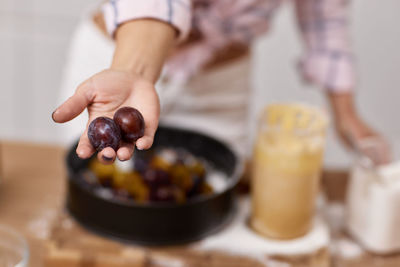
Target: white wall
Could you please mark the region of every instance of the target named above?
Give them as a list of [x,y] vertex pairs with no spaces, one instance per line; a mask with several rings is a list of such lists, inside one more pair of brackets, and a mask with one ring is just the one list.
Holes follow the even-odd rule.
[[[400,45],[400,16],[398,16],[400,8],[400,1],[396,0],[379,1],[367,0],[353,1],[352,12],[352,19],[353,41],[358,63],[359,85],[357,89],[357,103],[360,111],[367,121],[392,138],[400,137],[400,124],[396,118],[400,111],[399,103],[400,99],[400,53],[398,49]],[[266,104],[275,101],[299,100],[327,107],[322,93],[317,89],[308,87],[301,83],[300,78],[295,69],[295,64],[302,50],[296,29],[296,25],[291,7],[287,5],[279,14],[273,26],[272,33],[258,42],[255,47],[255,67],[256,71],[254,77],[255,87],[253,116]],[[349,164],[349,156],[340,145],[331,130],[329,136],[326,157],[326,164],[331,167],[343,167]]]
[[[84,9],[97,0],[86,1],[74,0],[65,1],[57,0],[0,0],[0,111],[2,121],[0,125],[0,138],[37,141],[42,142],[60,142],[56,134],[56,126],[51,120],[50,115],[56,105],[61,73],[69,38]],[[360,81],[357,102],[363,115],[374,125],[391,137],[400,136],[400,123],[396,122],[397,103],[400,99],[400,91],[396,88],[400,83],[400,53],[396,50],[400,45],[400,18],[398,14],[400,7],[400,1],[396,0],[377,1],[358,0],[353,3],[353,19],[354,43],[358,59]],[[262,39],[255,45],[254,62],[255,69],[254,78],[255,86],[253,116],[267,103],[278,100],[298,100],[321,105],[326,105],[320,91],[302,86],[294,66],[301,50],[290,5],[280,11],[268,36]],[[349,163],[345,153],[331,135],[328,144],[326,162],[330,167],[343,167]]]
[[81,14],[87,6],[96,0],[87,1],[71,0],[67,1],[55,0],[0,0],[0,111],[3,120],[0,125],[0,138],[29,140],[43,142],[57,142],[56,128],[51,119],[50,115],[55,107],[65,54],[71,34]]

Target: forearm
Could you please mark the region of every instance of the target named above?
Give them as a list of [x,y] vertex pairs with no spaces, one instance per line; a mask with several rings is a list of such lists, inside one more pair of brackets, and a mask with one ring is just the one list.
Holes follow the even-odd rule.
[[335,120],[341,119],[347,117],[352,117],[356,116],[356,108],[354,102],[354,97],[352,92],[340,93],[331,92],[327,91],[327,97],[334,116]]
[[148,19],[142,19],[138,20],[134,20],[121,25],[116,32],[115,36],[116,46],[112,63],[111,68],[117,70],[127,71],[140,76],[154,83],[157,81],[163,65],[168,54],[176,39],[176,30],[170,25],[160,21]]

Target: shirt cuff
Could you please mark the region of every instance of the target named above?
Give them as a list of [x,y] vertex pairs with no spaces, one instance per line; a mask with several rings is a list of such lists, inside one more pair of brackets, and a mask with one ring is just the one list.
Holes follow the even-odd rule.
[[352,91],[356,85],[355,76],[354,56],[350,52],[334,51],[312,51],[300,60],[299,70],[305,81],[312,83],[330,91],[339,93]]
[[190,32],[191,26],[191,18],[192,14],[191,7],[191,0],[140,0],[136,1],[128,0],[111,0],[102,5],[102,9],[108,33],[113,37],[118,26],[125,22],[136,19],[149,18],[159,20],[168,23],[178,30],[179,40],[184,40]]

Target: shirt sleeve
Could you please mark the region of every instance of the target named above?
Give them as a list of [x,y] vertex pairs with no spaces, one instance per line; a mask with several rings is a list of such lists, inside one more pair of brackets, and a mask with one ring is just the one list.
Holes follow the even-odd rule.
[[296,0],[296,9],[299,26],[305,43],[305,53],[301,59],[299,64],[301,73],[305,79],[330,91],[337,92],[347,92],[352,90],[355,86],[355,75],[354,58],[350,44],[348,18],[349,4],[349,0]]
[[190,32],[192,13],[191,0],[110,0],[103,4],[102,9],[108,33],[113,37],[118,26],[125,22],[136,19],[149,18],[159,20],[168,23],[178,30],[179,36],[179,40],[184,40]]

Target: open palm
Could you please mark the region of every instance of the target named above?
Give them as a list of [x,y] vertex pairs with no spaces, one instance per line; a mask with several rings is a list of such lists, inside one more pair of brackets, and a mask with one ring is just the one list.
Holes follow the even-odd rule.
[[[81,84],[77,89],[74,95],[64,102],[53,114],[53,120],[57,122],[62,123],[72,120],[87,108],[89,116],[88,123],[84,132],[81,137],[76,151],[79,157],[84,158],[90,157],[95,151],[88,139],[87,134],[87,128],[91,121],[98,117],[103,116],[112,118],[115,112],[121,107],[127,106],[137,108],[142,114],[145,121],[145,129],[144,136],[136,141],[136,147],[139,149],[146,149],[150,148],[153,142],[153,138],[158,125],[159,113],[159,100],[153,84],[139,76],[133,75],[127,72],[117,71],[109,69],[101,72],[93,76]],[[108,147],[98,153],[98,159],[104,163],[112,163],[117,155],[120,160],[128,160],[132,155],[135,144],[123,143],[117,152]]]

